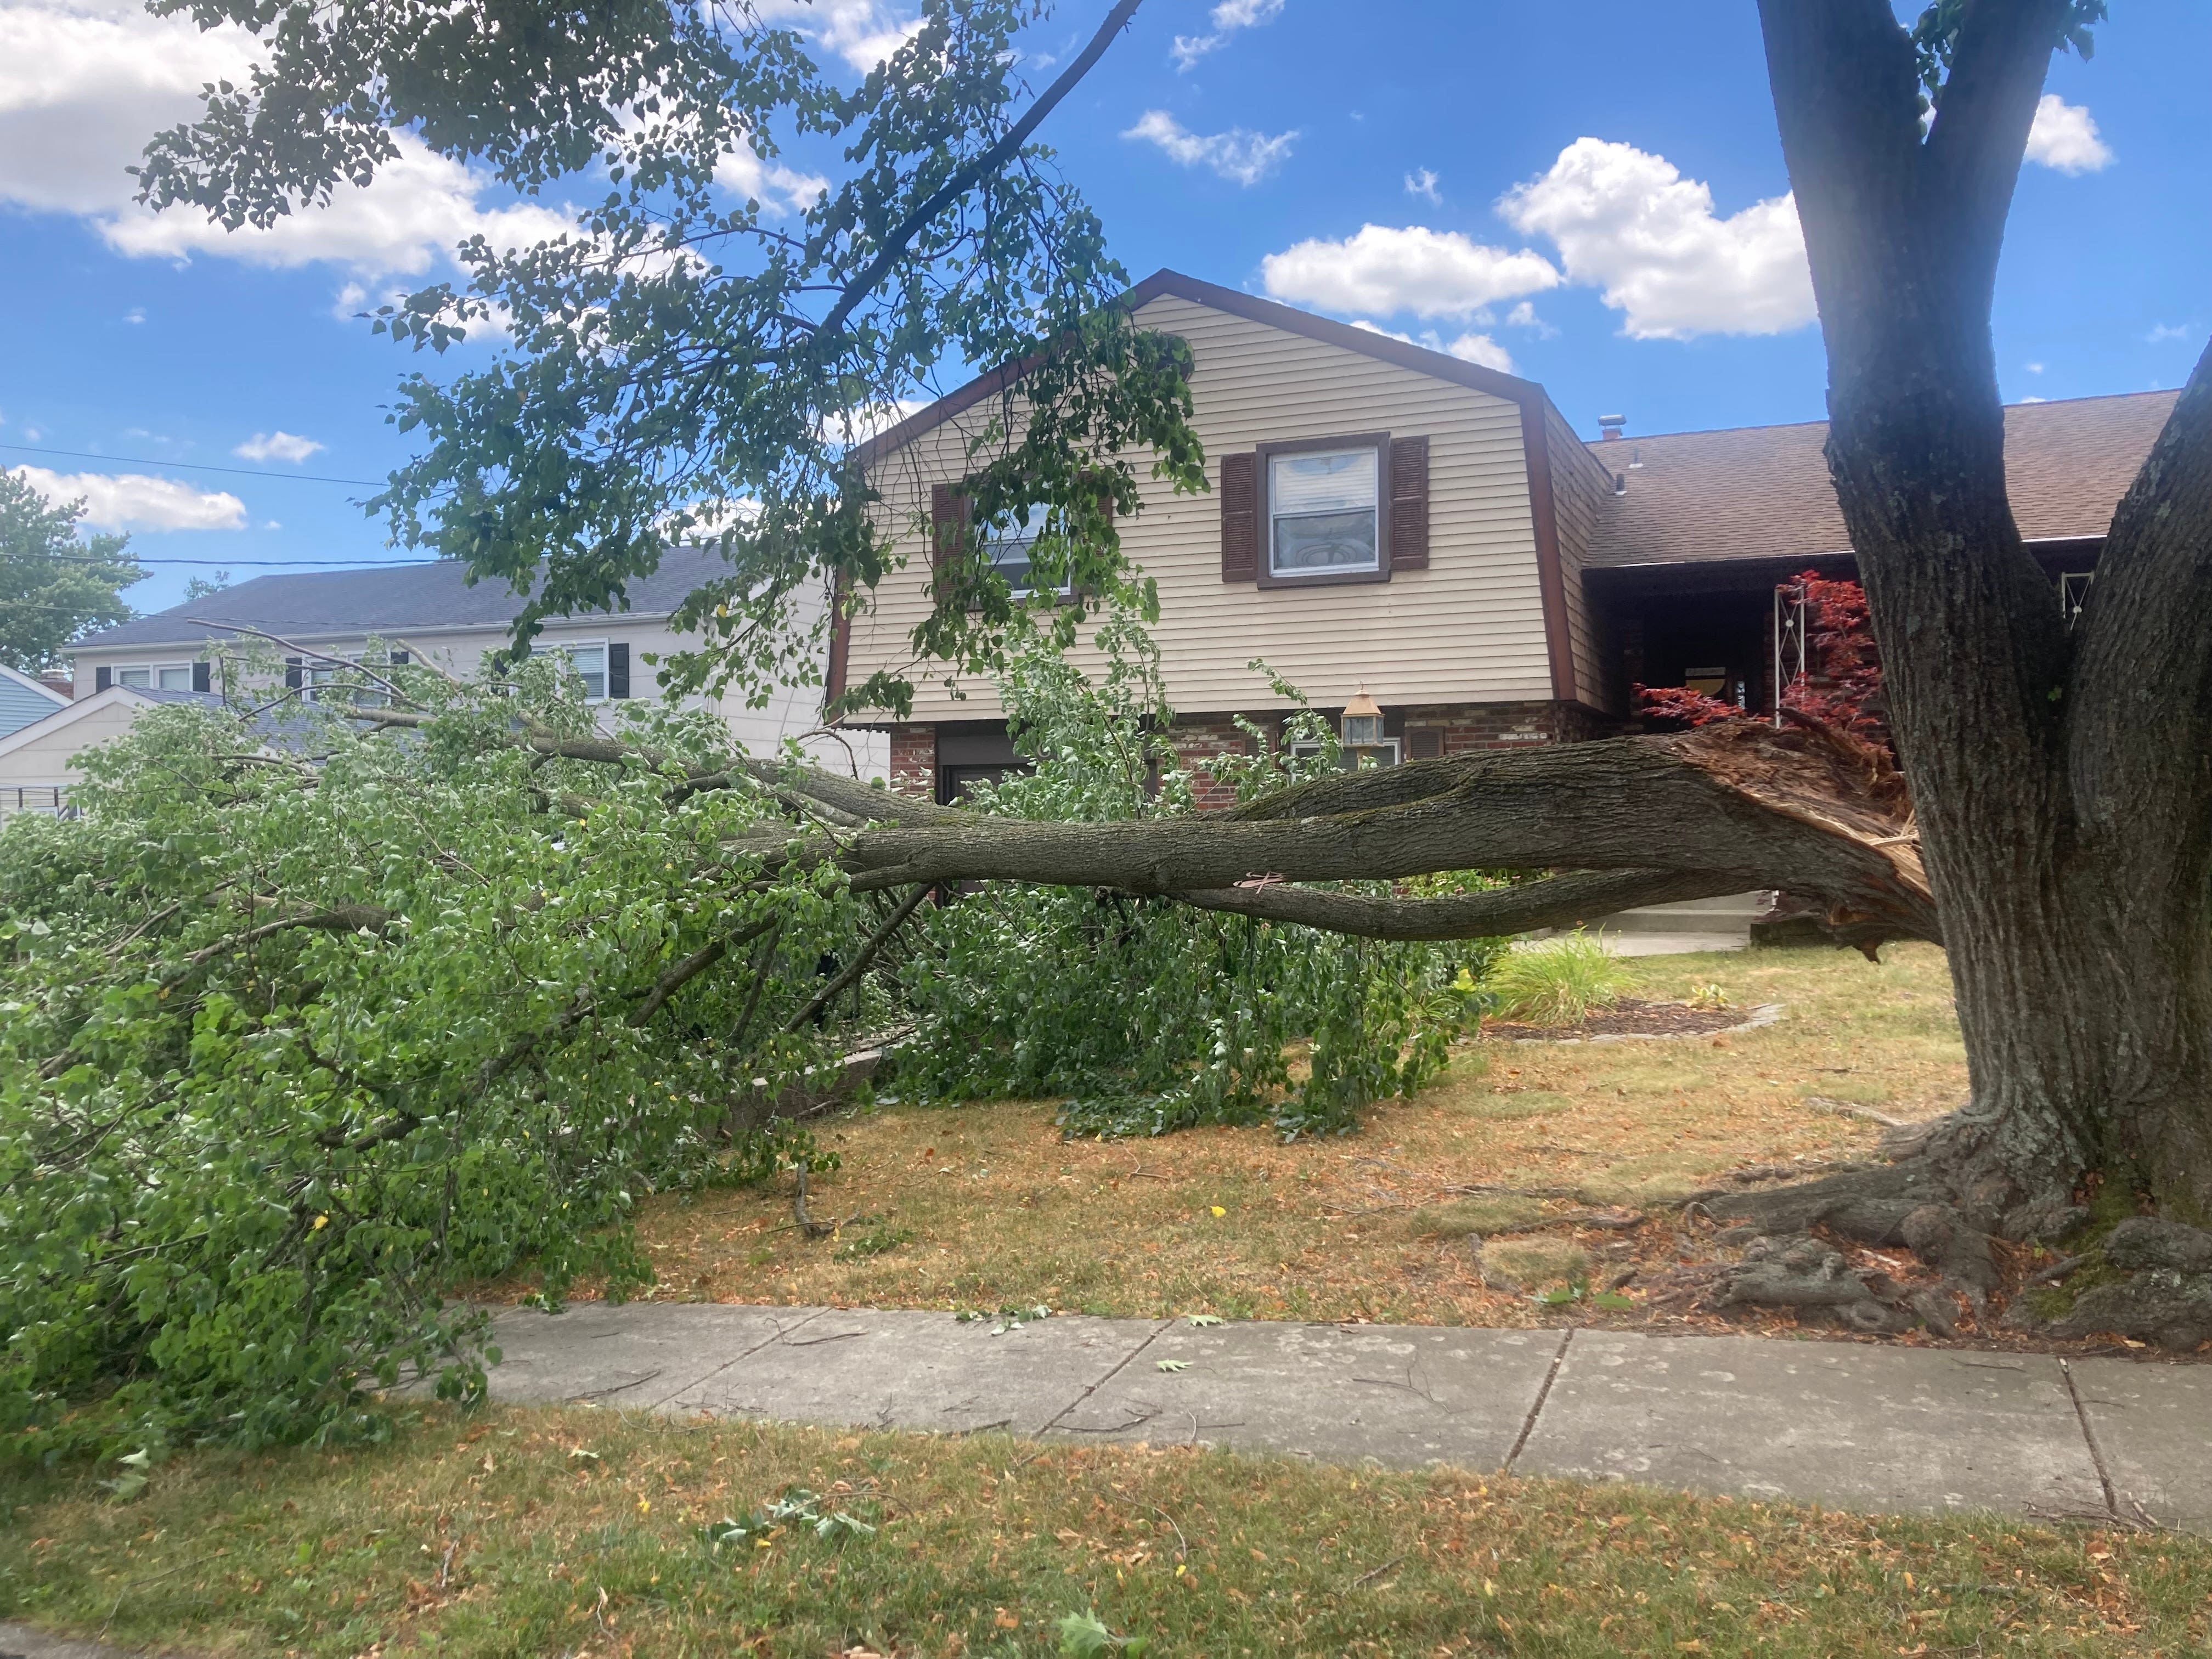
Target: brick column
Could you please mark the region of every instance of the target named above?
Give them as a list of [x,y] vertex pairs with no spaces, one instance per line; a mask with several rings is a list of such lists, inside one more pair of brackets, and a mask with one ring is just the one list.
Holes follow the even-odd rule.
[[[1245,756],[1252,752],[1249,738],[1235,726],[1233,716],[1225,714],[1181,717],[1170,730],[1170,738],[1183,768],[1194,769],[1201,763],[1223,755]],[[1193,769],[1193,793],[1200,808],[1224,807],[1235,804],[1234,789]]]
[[894,727],[890,735],[890,780],[892,791],[910,797],[934,800],[937,786],[937,733],[934,725],[916,725]]

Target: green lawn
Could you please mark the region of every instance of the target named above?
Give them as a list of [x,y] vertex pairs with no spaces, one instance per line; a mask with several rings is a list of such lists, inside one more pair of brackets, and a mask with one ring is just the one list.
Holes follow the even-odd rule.
[[[434,1410],[388,1446],[351,1452],[198,1453],[156,1468],[145,1491],[119,1503],[82,1474],[0,1480],[11,1522],[0,1534],[0,1613],[62,1631],[214,1654],[523,1656],[1054,1656],[1061,1619],[1093,1610],[1110,1632],[1148,1638],[1148,1656],[1405,1655],[2202,1655],[2212,1636],[2212,1545],[2167,1536],[2119,1535],[1966,1518],[1873,1520],[1815,1510],[1457,1474],[1394,1474],[1202,1453],[650,1420],[605,1412],[495,1410],[471,1419]],[[747,1513],[797,1485],[878,1528],[838,1542],[799,1528],[714,1551],[700,1528]]]

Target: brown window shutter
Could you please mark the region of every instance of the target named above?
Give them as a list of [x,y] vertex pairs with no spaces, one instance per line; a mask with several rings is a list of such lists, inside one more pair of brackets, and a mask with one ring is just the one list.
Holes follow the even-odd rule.
[[1439,759],[1442,755],[1442,732],[1435,728],[1414,728],[1407,732],[1407,758],[1413,761]]
[[1393,570],[1426,569],[1429,565],[1429,439],[1425,436],[1393,438],[1390,446],[1391,515],[1390,530],[1390,566]]
[[1221,580],[1225,583],[1252,582],[1257,580],[1258,540],[1258,488],[1256,453],[1224,453],[1221,462]]
[[963,544],[965,528],[972,515],[972,501],[951,483],[938,483],[932,485],[931,507],[931,559],[933,574],[942,570],[954,557]]

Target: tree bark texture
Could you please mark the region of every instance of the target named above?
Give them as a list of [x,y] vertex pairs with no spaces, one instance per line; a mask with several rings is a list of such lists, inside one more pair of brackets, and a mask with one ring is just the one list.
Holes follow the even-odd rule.
[[2212,386],[2201,362],[2155,451],[2113,520],[2087,609],[2072,629],[2014,524],[2008,496],[1990,313],[2004,221],[2046,68],[2067,9],[2064,0],[1978,0],[1968,9],[1934,124],[1922,139],[1911,46],[1885,0],[1761,0],[1771,83],[1813,272],[1830,366],[1828,459],[1883,657],[1887,695],[1949,957],[1974,1093],[1947,1147],[1959,1185],[1992,1212],[2046,1203],[2096,1170],[2196,1217],[2212,1212],[2212,972],[2208,844],[2212,731]]

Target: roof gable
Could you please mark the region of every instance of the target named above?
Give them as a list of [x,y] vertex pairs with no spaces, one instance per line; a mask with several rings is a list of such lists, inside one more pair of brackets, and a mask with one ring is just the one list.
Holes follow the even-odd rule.
[[[1175,297],[1510,400],[1528,407],[1542,405],[1547,397],[1540,385],[1369,330],[1358,328],[1164,268],[1127,290],[1115,302],[1133,313],[1158,298]],[[970,407],[1001,392],[1037,365],[1034,356],[987,372],[857,447],[853,453],[860,466],[868,467]]]

